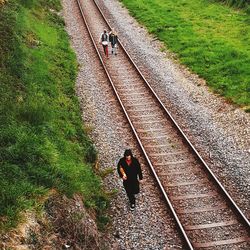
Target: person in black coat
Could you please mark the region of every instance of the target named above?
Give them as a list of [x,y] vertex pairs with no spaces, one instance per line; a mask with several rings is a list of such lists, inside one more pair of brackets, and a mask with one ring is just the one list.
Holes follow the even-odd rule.
[[118,36],[115,30],[113,28],[109,34],[109,41],[111,44],[111,49],[112,47],[111,51],[113,55],[113,52],[116,56],[117,54],[117,50],[118,40]]
[[[138,194],[140,190],[139,189],[139,181],[141,182],[143,178],[140,163],[135,157],[134,158],[130,149],[126,149],[124,153],[124,157],[120,159],[117,166],[117,170],[119,175],[123,180],[123,184],[128,197],[130,202],[130,209],[134,211],[135,205],[135,194]],[[138,181],[138,176],[139,178],[139,180]]]

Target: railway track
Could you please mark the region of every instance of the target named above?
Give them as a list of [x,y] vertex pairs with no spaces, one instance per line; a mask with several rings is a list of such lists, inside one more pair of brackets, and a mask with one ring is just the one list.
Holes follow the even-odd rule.
[[174,216],[187,247],[190,249],[200,249],[204,248],[217,249],[250,249],[249,240],[250,230],[250,223],[243,214],[215,176],[182,131],[171,115],[161,102],[126,51],[121,42],[119,47],[118,56],[112,56],[112,59],[107,59],[102,51],[102,47],[98,42],[100,33],[105,28],[109,30],[110,26],[95,1],[91,0],[76,0],[96,51],[117,98],[128,121],[139,145],[149,165],[163,195]]

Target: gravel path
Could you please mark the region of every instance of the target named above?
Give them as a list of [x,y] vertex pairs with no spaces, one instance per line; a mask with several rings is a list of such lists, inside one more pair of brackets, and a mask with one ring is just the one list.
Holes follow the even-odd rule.
[[[144,160],[137,147],[132,141],[131,132],[121,112],[117,107],[111,90],[94,53],[88,37],[82,23],[75,1],[63,0],[64,14],[67,30],[71,38],[73,48],[76,52],[80,69],[77,81],[77,93],[80,99],[84,123],[86,128],[90,133],[99,152],[99,161],[101,169],[113,168],[114,172],[105,179],[106,188],[110,190],[116,189],[120,192],[111,204],[111,215],[113,224],[111,228],[112,235],[110,239],[114,245],[113,249],[182,249],[182,245],[176,233],[175,227],[169,214],[159,197],[159,191],[154,189],[154,184]],[[170,110],[185,132],[219,178],[227,188],[245,213],[250,217],[248,204],[250,187],[249,172],[250,153],[249,148],[249,129],[250,119],[249,115],[226,103],[223,99],[211,94],[202,80],[193,75],[170,59],[170,53],[160,52],[161,44],[148,35],[140,25],[132,19],[118,1],[110,0],[98,0],[100,4],[109,16],[111,24],[117,29],[120,37],[139,66],[165,104]],[[142,191],[138,198],[138,207],[132,214],[128,209],[127,200],[120,181],[115,171],[116,163],[123,153],[124,149],[128,147],[132,148],[142,164],[145,181],[142,187]],[[137,34],[138,39],[134,39],[134,34]]]
[[171,112],[173,116],[181,126],[183,130],[213,171],[229,192],[248,218],[250,218],[250,208],[249,204],[250,192],[250,114],[243,111],[233,105],[229,104],[222,98],[212,93],[205,84],[204,80],[200,79],[195,75],[190,73],[185,67],[181,66],[173,59],[173,55],[168,52],[161,52],[162,44],[153,37],[149,35],[146,30],[131,17],[119,1],[113,0],[97,0],[97,2],[104,12],[110,23],[117,31],[122,42],[128,50],[130,54],[165,105]]

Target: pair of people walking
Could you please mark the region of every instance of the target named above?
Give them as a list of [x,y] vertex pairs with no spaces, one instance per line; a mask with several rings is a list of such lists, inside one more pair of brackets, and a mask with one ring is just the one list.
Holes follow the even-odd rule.
[[115,30],[113,28],[108,34],[107,30],[104,30],[100,37],[99,41],[102,45],[104,50],[104,52],[107,57],[109,56],[108,47],[109,41],[111,44],[111,50],[112,54],[118,55],[117,54],[118,36]]
[[131,150],[127,149],[124,153],[124,157],[120,159],[117,166],[117,170],[119,175],[123,180],[123,185],[129,200],[130,204],[130,210],[134,210],[135,208],[135,194],[138,194],[140,190],[139,185],[143,178],[140,164],[138,160],[134,157]]

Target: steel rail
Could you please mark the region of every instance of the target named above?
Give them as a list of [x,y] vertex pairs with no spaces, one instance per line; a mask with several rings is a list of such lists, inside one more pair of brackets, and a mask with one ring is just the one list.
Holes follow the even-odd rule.
[[[129,54],[120,40],[119,39],[119,43],[124,51],[126,55],[129,59],[130,61],[136,69],[139,75],[143,80],[146,84],[146,85],[151,91],[153,95],[157,100],[159,102],[160,106],[168,116],[171,120],[177,129],[178,131],[183,137],[191,149],[210,175],[219,187],[221,191],[227,198],[232,205],[233,207],[240,216],[240,217],[244,223],[248,226],[250,232],[250,223],[249,221],[240,209],[233,199],[226,190],[212,171],[198,152],[187,137],[183,131],[177,123],[171,114],[167,109],[158,96],[146,79]],[[97,4],[95,0],[93,0],[97,8],[101,14],[107,25],[111,30],[111,27],[98,4]]]
[[181,231],[182,235],[184,238],[186,242],[185,242],[188,247],[190,250],[194,250],[194,249],[182,225],[166,193],[158,177],[150,160],[145,150],[137,133],[133,125],[125,108],[118,93],[110,75],[105,65],[98,49],[91,32],[86,19],[83,12],[80,2],[80,0],[76,0],[78,4],[79,8],[85,24],[87,28],[88,32],[101,63],[108,78],[113,90],[126,117],[134,134],[141,149],[145,157],[148,164],[149,164],[150,168],[153,173],[154,176],[167,203],[173,215],[178,226]]

